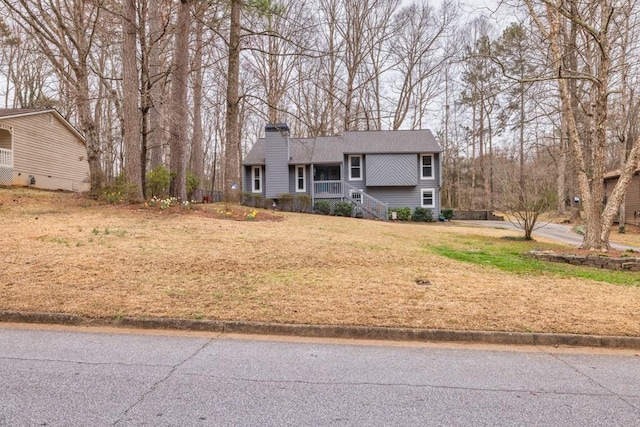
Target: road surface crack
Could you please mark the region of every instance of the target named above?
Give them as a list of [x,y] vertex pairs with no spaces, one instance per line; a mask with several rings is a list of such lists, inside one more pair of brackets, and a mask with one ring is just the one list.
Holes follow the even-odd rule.
[[631,401],[626,398],[632,396],[626,396],[616,392],[611,389],[593,378],[589,375],[562,358],[558,355],[554,354],[549,354],[554,358],[564,364],[579,375],[584,377],[590,382],[600,388],[604,390],[609,394],[616,397],[623,402],[636,410],[640,410],[640,406],[636,405]]
[[142,394],[138,400],[133,403],[125,410],[120,418],[113,423],[114,427],[121,423],[133,409],[143,402],[147,397],[156,391],[158,387],[172,377],[175,372],[183,365],[192,359],[213,342],[219,338],[219,335],[210,338],[191,354],[178,363],[172,366],[169,372],[164,377],[152,384],[147,391]]

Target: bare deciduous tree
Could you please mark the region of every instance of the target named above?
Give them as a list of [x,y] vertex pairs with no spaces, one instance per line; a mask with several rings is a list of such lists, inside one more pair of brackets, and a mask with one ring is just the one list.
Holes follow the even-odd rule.
[[187,98],[189,67],[189,34],[191,11],[191,0],[180,0],[175,35],[175,42],[173,58],[172,75],[170,133],[170,169],[172,174],[171,179],[170,191],[171,195],[181,201],[187,200],[186,183],[187,155],[188,140],[187,133],[188,109]]
[[[576,164],[579,185],[586,218],[586,231],[582,248],[594,250],[608,250],[611,226],[640,157],[640,138],[633,142],[628,159],[621,170],[620,178],[603,207],[604,191],[605,154],[609,141],[607,134],[611,99],[611,94],[620,88],[615,85],[613,64],[617,52],[612,48],[621,35],[621,26],[628,17],[623,16],[610,0],[594,0],[585,2],[550,0],[543,1],[542,7],[530,0],[525,0],[528,10],[538,29],[548,42],[553,58],[552,70],[558,82],[562,104],[562,114],[566,122],[571,153]],[[563,61],[564,46],[573,30],[580,44],[580,61],[572,68]],[[586,111],[585,125],[582,129],[577,120],[576,99]],[[583,85],[583,91],[578,93],[569,82],[580,81]]]
[[37,40],[41,49],[61,77],[68,85],[71,90],[69,94],[74,101],[78,117],[79,126],[85,137],[87,145],[87,157],[90,169],[91,191],[95,194],[100,191],[103,181],[101,158],[102,154],[98,130],[92,114],[92,97],[90,93],[90,73],[89,60],[94,40],[94,34],[99,29],[102,7],[99,3],[86,0],[76,0],[64,3],[54,0],[1,0],[16,21],[26,32]]
[[125,175],[127,183],[132,187],[132,198],[143,199],[143,187],[142,180],[143,166],[141,158],[141,148],[140,141],[141,133],[139,99],[139,77],[137,63],[137,36],[138,32],[136,6],[135,0],[123,0],[123,15],[122,20],[123,34],[122,53],[123,103],[123,134],[125,154]]
[[[538,158],[533,161],[523,164],[511,162],[502,162],[496,172],[498,185],[500,190],[500,197],[497,203],[500,210],[506,214],[509,221],[518,228],[524,231],[524,238],[532,241],[532,232],[549,222],[540,223],[540,216],[555,209],[557,195],[556,190],[556,175],[547,160]],[[520,179],[524,174],[524,180]]]

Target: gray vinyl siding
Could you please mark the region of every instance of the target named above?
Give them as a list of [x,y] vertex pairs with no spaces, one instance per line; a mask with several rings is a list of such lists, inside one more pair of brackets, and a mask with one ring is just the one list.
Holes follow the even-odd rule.
[[245,192],[251,192],[250,179],[251,179],[250,174],[250,167],[248,166],[243,166],[242,169],[242,191]]
[[[440,176],[440,166],[441,162],[439,161],[440,153],[420,153],[417,157],[417,176],[419,181],[417,185],[424,185],[433,181],[433,186],[439,186],[441,181]],[[433,174],[433,178],[425,179],[421,179],[421,156],[427,154],[431,154],[433,157],[432,164]]]
[[[441,148],[430,131],[380,131],[346,132],[341,136],[300,139],[289,139],[286,123],[266,124],[264,138],[257,141],[245,158],[245,166],[261,164],[266,165],[263,174],[263,190],[266,198],[276,198],[281,194],[314,194],[314,177],[321,181],[340,180],[392,207],[409,207],[413,209],[422,206],[422,190],[427,189],[433,190],[433,211],[436,216],[440,209],[441,163]],[[306,165],[306,193],[296,193],[296,165]],[[361,156],[361,179],[350,180],[349,156]],[[424,153],[432,156],[432,177],[422,179],[421,157]],[[250,185],[250,169],[245,169],[245,185]],[[340,194],[332,194],[327,199],[340,200]],[[329,171],[338,170],[337,164],[341,173],[334,176]]]
[[[364,155],[363,181],[352,181],[348,180],[348,174],[345,172],[345,181],[384,203],[388,203],[389,208],[408,207],[413,209],[422,206],[422,189],[433,189],[434,193],[434,207],[431,208],[435,217],[440,211],[440,168],[439,153],[416,153],[405,155],[413,159],[412,164],[407,166],[411,169],[416,181],[417,185],[401,186],[373,186],[364,184],[372,181],[369,178],[369,168],[367,167],[371,154]],[[433,154],[433,160],[432,165],[433,171],[433,178],[427,179],[421,179],[421,154]],[[348,156],[344,157],[344,169],[348,171]]]
[[369,187],[366,191],[368,194],[384,203],[388,203],[388,208],[395,208],[408,207],[413,210],[417,207],[421,207],[422,202],[421,197],[421,190],[424,188],[433,189],[434,193],[434,208],[428,208],[432,210],[435,218],[440,212],[440,196],[438,188],[416,186],[414,187],[375,187],[377,188]]
[[304,165],[305,169],[305,191],[298,192],[297,187],[296,166],[303,166],[301,165],[290,165],[289,172],[289,193],[295,195],[299,195],[304,194],[311,195],[311,187],[313,184],[311,180],[310,173],[310,169],[309,165]]
[[[362,180],[349,180],[350,172],[349,155],[344,155],[343,161],[342,174],[343,180],[353,186],[364,191],[366,189],[367,175],[366,167],[365,167],[367,156],[362,154],[361,170]],[[354,153],[351,155],[358,155],[358,153]]]
[[260,166],[262,175],[262,187],[260,193],[253,193],[253,181],[252,183],[253,177],[252,172],[252,168],[259,165],[252,165],[250,166],[245,166],[243,176],[243,191],[248,193],[257,194],[255,195],[261,194],[264,196],[265,192],[264,175],[264,166]]
[[418,176],[415,172],[414,166],[418,157],[416,154],[368,154],[366,157],[365,167],[367,171],[366,186],[416,186],[418,183]]
[[268,131],[265,136],[265,167],[263,183],[266,197],[271,198],[276,198],[280,194],[289,193],[289,151],[287,139],[278,131]]

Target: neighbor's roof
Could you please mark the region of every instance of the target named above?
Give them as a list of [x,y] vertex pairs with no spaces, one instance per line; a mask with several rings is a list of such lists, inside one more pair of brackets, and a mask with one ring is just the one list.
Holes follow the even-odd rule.
[[[619,170],[615,170],[607,172],[603,175],[603,179],[605,180],[616,179],[620,177],[621,171],[621,170],[617,169]],[[640,162],[639,162],[636,169],[634,170],[633,174],[640,174]]]
[[0,109],[0,120],[10,118],[15,118],[36,115],[48,113],[52,114],[61,122],[84,143],[85,139],[83,135],[66,119],[55,109]]
[[27,109],[0,109],[0,118],[8,117],[13,116],[18,116],[42,111],[43,110]]
[[[441,152],[442,150],[430,130],[398,130],[394,131],[348,131],[340,136],[321,137],[301,139],[289,138],[290,164],[301,164],[341,162],[345,154],[379,154],[402,153],[426,153]],[[243,164],[249,164],[260,165],[265,163],[265,140],[262,138],[257,141],[244,159]]]

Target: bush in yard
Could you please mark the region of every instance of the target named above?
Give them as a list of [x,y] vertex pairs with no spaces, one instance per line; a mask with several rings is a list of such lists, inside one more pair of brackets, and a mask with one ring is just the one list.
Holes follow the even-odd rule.
[[146,174],[146,185],[147,189],[146,194],[149,199],[155,197],[159,199],[165,199],[169,195],[170,177],[169,171],[164,165],[159,165]]
[[301,212],[308,212],[311,205],[312,199],[310,198],[312,197],[307,194],[300,194],[295,197],[294,206],[295,204],[295,210]]
[[443,209],[441,210],[441,214],[444,218],[445,219],[449,221],[454,217],[454,210],[449,208],[445,209]]
[[139,202],[137,194],[137,185],[127,183],[123,174],[116,178],[115,183],[103,186],[98,198],[110,204],[131,203]]
[[315,203],[315,204],[314,208],[315,212],[325,215],[329,215],[331,211],[331,204],[326,200],[320,200]]
[[433,214],[431,210],[429,209],[424,208],[420,207],[416,207],[412,216],[413,221],[420,222],[432,222],[433,220]]
[[292,194],[286,193],[285,194],[281,194],[277,196],[278,202],[278,208],[282,211],[293,211],[294,200],[294,196]]
[[256,206],[254,204],[253,194],[252,193],[243,191],[240,196],[240,204],[243,205],[252,207]]
[[408,207],[405,207],[401,208],[392,208],[388,210],[388,215],[389,219],[392,219],[393,217],[392,213],[395,212],[396,214],[396,219],[402,221],[410,221],[411,219],[411,209]]
[[345,202],[340,202],[338,203],[337,203],[334,209],[334,215],[338,216],[347,217],[351,217],[353,213],[353,206],[351,203]]
[[186,179],[186,184],[187,198],[188,200],[192,200],[192,198],[193,194],[198,187],[200,183],[200,181],[198,177],[194,174],[190,172],[187,172]]
[[265,200],[262,194],[247,192],[241,192],[241,204],[252,207],[265,208]]

